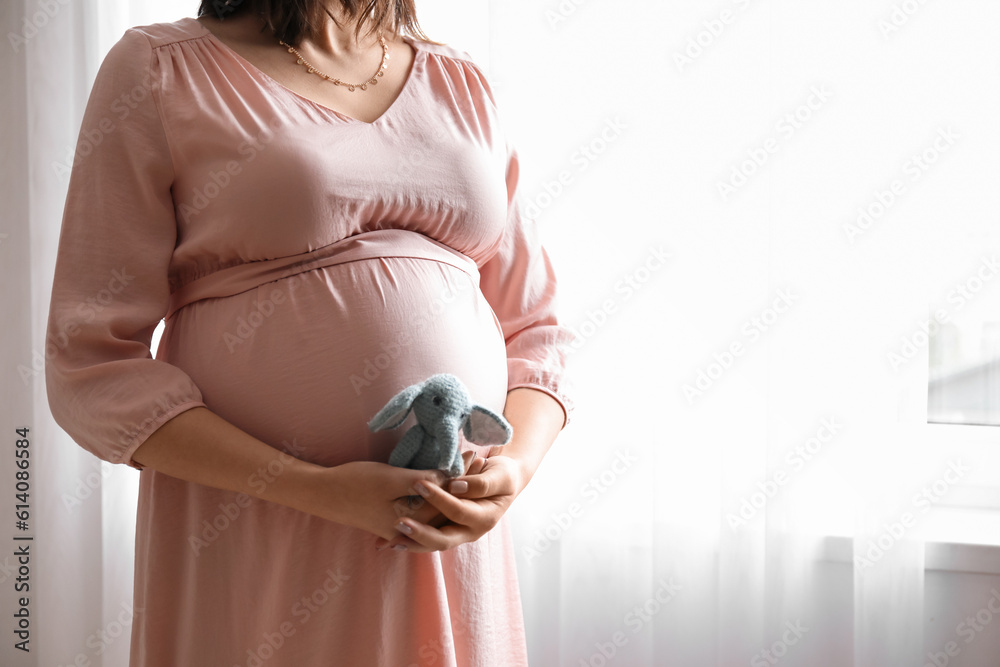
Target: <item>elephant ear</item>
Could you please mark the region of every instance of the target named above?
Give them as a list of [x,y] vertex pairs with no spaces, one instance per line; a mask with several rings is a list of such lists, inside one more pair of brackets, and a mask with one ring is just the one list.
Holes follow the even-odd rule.
[[469,415],[463,425],[463,432],[466,440],[473,443],[483,445],[503,445],[508,443],[512,435],[512,428],[505,418],[482,406],[473,405]]
[[412,407],[415,400],[423,389],[422,383],[409,386],[400,392],[389,401],[368,423],[369,429],[374,432],[381,430],[395,428],[404,422]]

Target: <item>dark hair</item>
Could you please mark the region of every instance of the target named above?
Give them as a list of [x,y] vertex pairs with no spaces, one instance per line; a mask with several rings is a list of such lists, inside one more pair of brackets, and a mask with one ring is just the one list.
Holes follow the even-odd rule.
[[[201,0],[197,16],[213,14],[220,20],[249,11],[258,13],[278,38],[292,45],[298,45],[302,37],[310,35],[323,24],[327,13],[322,0]],[[355,36],[360,37],[362,27],[369,25],[366,34],[376,34],[379,30],[395,34],[401,32],[422,40],[437,44],[425,35],[417,21],[414,0],[339,0],[348,16],[356,22]]]

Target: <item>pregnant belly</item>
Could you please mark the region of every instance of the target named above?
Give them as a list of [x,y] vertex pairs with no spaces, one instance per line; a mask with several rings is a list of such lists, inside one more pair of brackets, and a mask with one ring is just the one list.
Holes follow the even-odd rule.
[[206,299],[189,304],[167,321],[156,356],[186,371],[201,391],[209,409],[269,445],[292,452],[298,458],[328,466],[355,460],[386,461],[396,442],[415,421],[412,413],[398,429],[372,434],[366,424],[397,392],[436,373],[453,373],[466,384],[474,402],[502,414],[508,381],[504,340],[491,308],[470,275],[446,263],[423,258],[377,257],[305,271],[230,297]]

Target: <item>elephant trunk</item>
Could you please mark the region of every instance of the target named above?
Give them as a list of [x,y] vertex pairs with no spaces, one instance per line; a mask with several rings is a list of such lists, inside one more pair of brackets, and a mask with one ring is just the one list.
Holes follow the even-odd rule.
[[439,458],[437,468],[444,470],[453,466],[455,459],[460,457],[459,431],[463,425],[461,419],[457,415],[453,417],[450,416],[440,422],[440,431],[435,434],[435,438],[439,444],[439,450],[438,454]]

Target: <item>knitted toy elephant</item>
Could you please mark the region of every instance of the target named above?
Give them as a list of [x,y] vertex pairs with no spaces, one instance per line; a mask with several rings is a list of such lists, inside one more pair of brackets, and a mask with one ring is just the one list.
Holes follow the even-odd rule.
[[512,435],[512,428],[505,418],[484,407],[472,403],[467,389],[457,376],[444,373],[434,375],[399,392],[367,423],[372,432],[398,427],[405,420],[412,408],[418,423],[411,427],[397,444],[389,458],[390,465],[415,469],[442,469],[450,478],[463,475],[464,466],[459,445],[458,433],[461,428],[467,441],[481,445],[508,444]]

